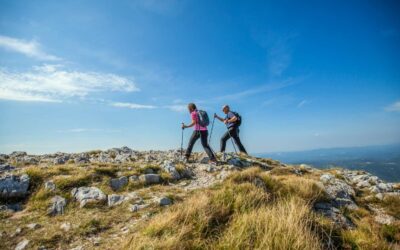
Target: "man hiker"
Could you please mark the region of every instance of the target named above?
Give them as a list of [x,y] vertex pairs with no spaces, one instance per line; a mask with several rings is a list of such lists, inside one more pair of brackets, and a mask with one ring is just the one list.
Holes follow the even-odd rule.
[[221,138],[221,145],[220,150],[223,154],[225,152],[226,144],[227,140],[232,137],[238,147],[240,152],[246,154],[247,156],[247,153],[239,138],[239,127],[241,123],[241,118],[239,114],[235,112],[230,111],[230,107],[227,105],[222,106],[222,111],[226,114],[225,118],[221,118],[216,114],[213,116],[222,122],[224,122],[227,127],[227,131]]
[[210,160],[211,163],[216,163],[216,158],[211,148],[208,143],[208,134],[207,125],[202,124],[204,114],[205,115],[208,123],[208,117],[204,111],[198,111],[196,105],[193,103],[189,103],[188,106],[189,114],[190,112],[192,122],[188,125],[182,124],[182,129],[189,128],[194,126],[194,130],[192,135],[189,141],[188,147],[185,154],[186,161],[189,161],[190,156],[194,145],[196,141],[200,138],[201,139],[201,143]]

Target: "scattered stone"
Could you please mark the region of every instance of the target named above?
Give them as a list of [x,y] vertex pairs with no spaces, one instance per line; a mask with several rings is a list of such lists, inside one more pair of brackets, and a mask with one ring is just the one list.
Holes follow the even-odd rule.
[[129,177],[129,182],[133,182],[134,183],[138,181],[139,181],[139,177],[137,175],[133,175]]
[[9,172],[13,171],[14,169],[15,171],[15,167],[8,164],[0,164],[0,173]]
[[138,212],[138,211],[143,209],[149,206],[149,204],[145,204],[141,205],[137,204],[133,204],[129,206],[129,210],[132,212]]
[[170,161],[165,161],[162,167],[163,167],[164,171],[165,171],[170,174],[173,180],[178,180],[182,177],[181,176],[177,170],[174,164]]
[[14,175],[9,175],[4,177],[0,177],[0,198],[22,198],[26,196],[27,196],[28,192],[30,177],[26,174],[24,174],[20,176]]
[[54,182],[50,180],[50,181],[45,182],[45,189],[49,191],[55,191],[56,187],[55,183]]
[[143,182],[145,185],[156,184],[160,183],[161,182],[161,178],[159,174],[144,174],[139,176],[139,180]]
[[350,220],[341,213],[339,209],[333,206],[333,204],[326,202],[322,202],[314,204],[314,207],[315,211],[320,213],[325,216],[329,218],[337,225],[343,228],[348,229],[354,228],[356,226]]
[[66,232],[70,230],[71,228],[71,223],[67,222],[64,223],[60,225],[60,229],[61,229]]
[[17,228],[15,232],[15,235],[18,235],[22,232],[22,228]]
[[328,183],[335,178],[332,174],[324,174],[320,176],[320,180],[324,183]]
[[81,208],[87,206],[85,205],[89,203],[105,201],[107,198],[105,194],[99,189],[96,187],[78,187],[80,188],[75,188],[71,191],[71,195],[79,202],[80,202],[80,206]]
[[60,196],[54,196],[51,200],[51,204],[47,211],[48,215],[53,215],[51,216],[57,215],[64,214],[64,209],[66,205],[66,199]]
[[367,188],[371,186],[372,185],[368,182],[370,181],[364,180],[366,181],[362,181],[358,182],[356,186],[358,187],[356,188]]
[[28,228],[33,230],[36,229],[40,228],[41,226],[41,225],[36,223],[32,223],[27,225]]
[[157,200],[159,201],[157,201],[160,206],[165,206],[170,205],[172,204],[172,200],[170,198],[166,197],[162,197]]
[[84,153],[81,154],[77,156],[76,156],[74,160],[75,164],[83,164],[88,163],[90,162],[88,154]]
[[57,153],[53,156],[55,156],[53,160],[53,164],[58,165],[65,164],[70,159],[70,155],[69,154],[61,153]]
[[210,159],[208,158],[210,157],[205,156],[201,158],[199,162],[202,164],[208,164]]
[[30,241],[26,239],[25,239],[20,242],[18,244],[15,249],[16,250],[22,250],[26,249],[26,248],[28,245]]
[[123,195],[111,194],[112,195],[108,195],[108,205],[109,207],[114,206],[121,204],[122,204],[122,201],[123,203],[125,197]]
[[125,176],[117,178],[115,178],[110,180],[110,185],[113,190],[116,191],[120,189],[126,185],[127,185],[128,181],[128,178]]

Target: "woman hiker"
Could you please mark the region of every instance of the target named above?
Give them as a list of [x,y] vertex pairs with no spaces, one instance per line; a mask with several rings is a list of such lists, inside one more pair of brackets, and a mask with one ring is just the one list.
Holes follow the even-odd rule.
[[189,103],[188,106],[189,114],[190,112],[192,123],[186,126],[183,122],[182,125],[182,129],[189,128],[194,126],[194,130],[192,135],[189,141],[188,147],[185,154],[186,161],[189,161],[190,156],[194,145],[196,141],[200,138],[201,139],[201,143],[210,160],[210,163],[217,163],[216,158],[211,148],[208,143],[208,131],[206,126],[201,126],[199,123],[199,114],[196,105],[193,103]]

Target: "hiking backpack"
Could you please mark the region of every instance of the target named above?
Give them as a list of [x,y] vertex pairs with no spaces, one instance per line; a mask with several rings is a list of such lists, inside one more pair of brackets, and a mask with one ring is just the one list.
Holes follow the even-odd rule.
[[199,120],[198,118],[198,124],[203,127],[205,127],[209,125],[209,118],[207,112],[202,110],[198,110],[197,112]]
[[235,126],[238,127],[240,126],[242,122],[242,118],[239,113],[235,112],[231,112],[237,117],[236,123],[235,121]]

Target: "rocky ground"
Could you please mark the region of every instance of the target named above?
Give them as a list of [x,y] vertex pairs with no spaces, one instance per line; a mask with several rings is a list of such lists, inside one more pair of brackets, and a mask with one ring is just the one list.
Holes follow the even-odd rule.
[[288,165],[269,159],[230,155],[220,165],[210,165],[205,155],[198,153],[194,154],[193,163],[180,162],[180,151],[136,151],[126,147],[73,154],[62,153],[39,155],[30,155],[25,152],[14,152],[8,155],[0,153],[0,249],[121,249],[126,238],[155,215],[195,194],[199,190],[211,188],[221,183],[232,174],[254,167],[280,179],[284,176],[292,176],[311,181],[323,191],[324,198],[313,201],[312,207],[315,213],[322,216],[338,227],[351,232],[359,228],[358,217],[368,217],[381,232],[390,249],[399,249],[400,235],[400,185],[396,183],[387,183],[377,177],[365,172],[340,169],[319,170],[306,165]]

